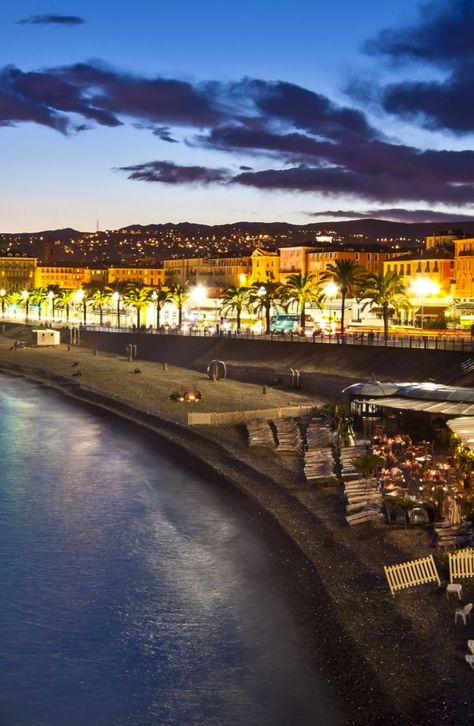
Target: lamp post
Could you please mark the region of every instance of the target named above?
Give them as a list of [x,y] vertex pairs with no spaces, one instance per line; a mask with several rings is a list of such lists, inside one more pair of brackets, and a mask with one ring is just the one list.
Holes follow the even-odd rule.
[[200,307],[204,302],[207,298],[207,294],[208,292],[206,287],[199,283],[191,290],[191,301],[196,305],[197,309],[198,317],[197,321],[199,324],[200,316]]
[[424,312],[425,298],[429,296],[437,295],[440,289],[439,285],[434,281],[428,278],[421,277],[414,280],[411,286],[411,290],[413,294],[420,298],[421,313],[420,328],[422,331],[424,327]]
[[324,295],[329,299],[329,305],[328,307],[329,311],[329,315],[330,331],[334,333],[335,325],[333,320],[332,322],[332,315],[331,302],[339,292],[339,288],[334,281],[330,280],[325,286],[323,290]]
[[120,328],[120,295],[117,290],[112,294],[112,298],[116,305],[117,325],[118,328]]
[[77,303],[82,303],[83,307],[83,323],[85,327],[86,323],[87,307],[86,308],[87,302],[86,297],[83,289],[79,289],[76,293],[75,298]]
[[0,288],[0,293],[2,312],[2,317],[4,317],[5,313],[5,300],[6,290],[2,288],[1,290]]
[[55,295],[53,291],[51,290],[50,290],[47,295],[51,306],[52,318],[53,323],[54,321],[54,316],[55,310],[54,301]]
[[28,321],[29,317],[29,293],[27,290],[23,290],[21,294],[25,307],[25,321]]

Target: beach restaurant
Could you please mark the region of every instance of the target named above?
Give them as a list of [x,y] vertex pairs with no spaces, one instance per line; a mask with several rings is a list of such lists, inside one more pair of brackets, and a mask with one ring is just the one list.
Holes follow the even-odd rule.
[[474,417],[474,388],[451,386],[430,382],[385,382],[372,381],[364,383],[356,383],[344,389],[343,393],[350,398],[350,413],[354,420],[354,425],[363,431],[365,438],[369,438],[382,429],[388,433],[405,432],[422,437],[432,434],[450,419],[457,417]]

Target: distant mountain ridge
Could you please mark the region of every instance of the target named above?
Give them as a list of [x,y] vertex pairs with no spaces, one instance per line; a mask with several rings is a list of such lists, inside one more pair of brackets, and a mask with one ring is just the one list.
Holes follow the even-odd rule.
[[78,231],[71,228],[41,231],[36,233],[0,234],[0,249],[3,254],[22,253],[44,259],[46,242],[55,242],[53,258],[48,259],[56,263],[99,264],[135,264],[179,257],[214,257],[218,255],[245,255],[250,253],[258,246],[270,249],[302,245],[318,245],[317,237],[331,237],[335,246],[384,247],[388,249],[412,249],[419,246],[426,236],[452,230],[460,237],[474,237],[474,217],[472,221],[435,223],[429,222],[398,222],[376,219],[328,222],[314,221],[301,225],[279,222],[240,222],[212,225],[183,222],[179,223],[131,224],[116,230],[103,230],[95,232]]

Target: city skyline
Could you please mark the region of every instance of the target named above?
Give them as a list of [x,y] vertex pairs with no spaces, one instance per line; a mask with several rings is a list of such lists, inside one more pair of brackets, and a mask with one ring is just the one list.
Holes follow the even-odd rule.
[[472,82],[474,10],[467,0],[385,3],[365,2],[356,9],[346,0],[327,4],[259,1],[257,9],[247,2],[226,9],[213,0],[200,7],[188,0],[174,7],[158,8],[151,0],[141,3],[139,13],[127,4],[62,2],[60,10],[29,0],[1,10],[0,122],[3,163],[0,232],[35,231],[69,226],[84,230],[114,228],[126,225],[186,221],[211,224],[239,221],[285,221],[304,225],[312,220],[375,216],[406,221],[426,221],[474,214]]

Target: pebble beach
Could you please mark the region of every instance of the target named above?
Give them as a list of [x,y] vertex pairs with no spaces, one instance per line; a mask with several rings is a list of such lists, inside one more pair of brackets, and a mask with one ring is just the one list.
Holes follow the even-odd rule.
[[[303,616],[318,654],[317,666],[337,699],[346,724],[469,724],[474,722],[473,672],[464,661],[467,638],[474,638],[474,625],[454,625],[454,610],[458,602],[447,599],[444,587],[424,586],[390,596],[382,566],[435,553],[429,527],[414,527],[409,529],[377,523],[351,529],[345,522],[342,486],[316,487],[304,480],[302,456],[277,456],[274,451],[248,449],[245,425],[190,427],[186,422],[190,405],[201,411],[229,412],[286,406],[310,405],[317,409],[329,402],[323,375],[319,392],[308,395],[298,391],[277,389],[229,379],[213,382],[203,372],[140,360],[131,362],[125,357],[78,346],[59,345],[53,348],[14,347],[14,338],[8,331],[0,336],[0,370],[10,375],[19,375],[60,390],[66,395],[142,426],[165,443],[170,456],[185,457],[189,464],[226,485],[236,486],[256,503],[264,516],[273,518],[308,561],[301,583]],[[199,390],[202,399],[191,404],[170,400],[173,392],[188,389]],[[474,599],[474,585],[465,580],[463,604]],[[438,559],[438,569],[446,575],[445,562]]]

